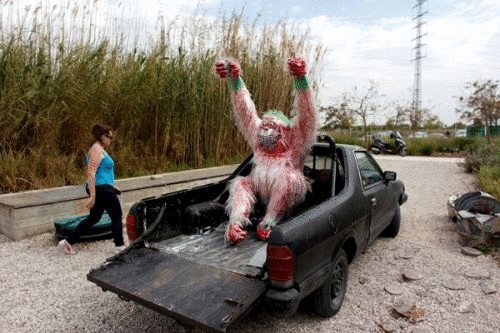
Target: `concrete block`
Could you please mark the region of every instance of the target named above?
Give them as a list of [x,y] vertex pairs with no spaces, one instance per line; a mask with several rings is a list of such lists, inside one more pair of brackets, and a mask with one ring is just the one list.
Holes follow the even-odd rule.
[[[54,231],[54,220],[58,218],[85,213],[84,204],[88,198],[83,186],[66,186],[62,187],[0,195],[0,232],[12,240],[17,240],[43,233]],[[144,198],[172,192],[223,180],[233,172],[237,165],[178,172],[157,175],[123,179],[116,181],[116,186],[121,189],[122,193],[120,197],[124,219],[132,204]]]

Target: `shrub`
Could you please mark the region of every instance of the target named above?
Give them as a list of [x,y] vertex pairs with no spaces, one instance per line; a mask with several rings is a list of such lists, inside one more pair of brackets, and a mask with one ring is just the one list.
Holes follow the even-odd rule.
[[496,166],[482,166],[478,172],[478,176],[480,184],[482,190],[490,194],[498,200],[500,199],[500,167]]
[[458,147],[461,151],[465,150],[469,148],[473,148],[472,149],[476,147],[476,139],[472,137],[455,137],[451,139],[451,147]]
[[464,158],[464,162],[463,167],[469,172],[479,172],[482,166],[488,166],[495,167],[500,165],[500,149],[498,145],[494,142],[488,145],[485,140],[479,140],[477,146],[469,146],[466,153]]
[[426,142],[422,145],[421,150],[422,155],[427,156],[431,156],[434,151],[436,150],[436,146],[434,143],[430,142]]
[[466,171],[476,173],[479,179],[481,190],[489,193],[497,199],[500,199],[500,138],[497,137],[492,143],[488,144],[485,138],[477,139],[474,144],[468,146],[463,165]]
[[329,133],[335,140],[336,143],[341,144],[345,144],[361,146],[365,147],[364,142],[364,140],[356,137],[339,133],[335,132],[337,133]]
[[431,156],[437,149],[437,141],[443,141],[442,139],[424,138],[412,138],[407,141],[407,150],[409,155],[424,156]]

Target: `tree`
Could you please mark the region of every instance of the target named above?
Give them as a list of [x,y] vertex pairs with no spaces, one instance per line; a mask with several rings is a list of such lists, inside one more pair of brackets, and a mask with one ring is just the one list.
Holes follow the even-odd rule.
[[463,122],[459,121],[460,122],[455,122],[455,123],[449,126],[448,127],[448,128],[459,129],[464,129],[466,126]]
[[428,129],[439,129],[444,127],[444,125],[440,120],[438,116],[433,114],[428,110],[423,110],[425,111],[423,119],[423,126]]
[[[367,141],[368,119],[371,115],[374,115],[379,106],[376,102],[377,97],[379,96],[377,86],[375,82],[369,79],[369,86],[362,90],[355,86],[351,92],[342,93],[340,107],[337,111],[337,115],[345,115],[345,120],[349,119],[351,123],[358,119],[361,121],[365,144]],[[332,110],[336,110],[334,107]]]
[[373,81],[369,79],[369,85],[365,90],[361,91],[355,86],[350,94],[346,94],[344,99],[347,105],[349,105],[353,113],[361,120],[362,124],[363,131],[365,144],[367,143],[367,127],[368,117],[375,114],[376,111],[379,106],[376,102],[378,95],[378,89],[377,84]]
[[353,119],[351,114],[345,103],[341,103],[337,105],[332,105],[325,107],[320,107],[320,113],[325,113],[325,122],[324,127],[333,129],[338,128],[343,130],[352,128],[353,123]]
[[414,134],[417,129],[422,126],[425,110],[423,109],[418,109],[413,106],[408,109],[407,110],[407,114],[409,119],[412,132]]
[[393,101],[388,108],[390,110],[387,116],[388,119],[386,123],[386,128],[394,129],[395,130],[403,125],[406,121],[410,119],[409,114],[410,116],[411,107],[409,103],[404,101]]
[[[500,98],[499,81],[494,81],[490,80],[482,81],[479,80],[472,83],[466,83],[466,89],[471,93],[467,96],[458,97],[462,107],[456,110],[461,119],[488,126],[498,125],[498,120],[500,116]],[[487,131],[488,142],[491,142],[491,135],[490,131]]]
[[320,112],[325,112],[326,116],[325,122],[325,126],[332,127],[337,126],[341,128],[350,129],[355,121],[359,119],[361,122],[365,144],[367,143],[368,119],[371,115],[374,115],[379,106],[376,101],[379,96],[377,86],[375,82],[369,79],[369,86],[363,89],[359,89],[355,86],[352,91],[343,93],[338,104],[320,108]]
[[412,133],[415,133],[416,129],[423,128],[432,129],[441,128],[444,126],[437,115],[433,114],[429,109],[423,108],[416,110],[410,107],[407,111],[408,118],[410,122]]

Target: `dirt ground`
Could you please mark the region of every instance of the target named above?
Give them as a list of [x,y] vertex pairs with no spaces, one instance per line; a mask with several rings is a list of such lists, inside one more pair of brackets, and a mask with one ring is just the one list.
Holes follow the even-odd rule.
[[[326,319],[313,314],[307,306],[302,306],[297,314],[285,319],[277,319],[260,310],[255,311],[228,331],[233,332],[415,332],[500,332],[500,268],[493,255],[467,256],[462,254],[454,224],[448,220],[446,206],[449,196],[475,190],[475,179],[461,169],[456,158],[428,158],[389,156],[376,157],[384,170],[394,170],[405,184],[409,199],[402,207],[402,224],[399,236],[394,239],[380,238],[353,262],[349,269],[349,286],[342,309],[336,316]],[[0,332],[199,332],[199,330],[185,327],[167,317],[132,302],[127,302],[87,281],[86,275],[90,269],[99,265],[112,254],[113,248],[110,239],[76,245],[77,255],[68,257],[55,246],[53,234],[44,234],[14,243],[0,234]],[[413,305],[412,318],[397,317],[393,308],[402,302]],[[403,279],[403,274],[416,276],[420,278],[411,282]],[[497,290],[489,295],[482,290],[485,285]]]

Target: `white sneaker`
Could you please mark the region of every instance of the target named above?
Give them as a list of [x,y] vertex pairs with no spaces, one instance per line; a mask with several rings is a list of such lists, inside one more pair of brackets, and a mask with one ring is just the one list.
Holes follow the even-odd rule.
[[62,249],[68,254],[72,255],[76,254],[76,252],[73,248],[71,244],[65,239],[63,239],[58,243],[58,247],[64,248]]
[[126,245],[122,245],[120,246],[115,246],[114,249],[115,254],[121,253],[126,247],[127,249],[127,246]]

